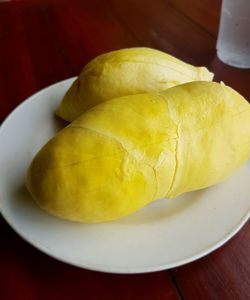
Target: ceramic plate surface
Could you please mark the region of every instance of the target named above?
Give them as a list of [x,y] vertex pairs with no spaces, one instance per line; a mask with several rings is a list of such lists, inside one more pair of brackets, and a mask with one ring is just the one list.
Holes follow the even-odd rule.
[[3,216],[16,232],[28,242],[49,255],[60,260],[73,265],[89,269],[117,273],[142,273],[175,267],[195,260],[209,253],[223,244],[237,232],[249,218],[250,210],[250,161],[226,181],[210,188],[187,194],[171,200],[165,199],[159,200],[131,215],[117,221],[102,224],[86,225],[62,220],[52,216],[40,210],[32,200],[24,185],[26,170],[35,154],[56,132],[62,128],[62,123],[54,116],[54,112],[62,97],[72,82],[73,78],[53,85],[34,95],[17,107],[9,116],[2,125],[0,129],[0,208]]

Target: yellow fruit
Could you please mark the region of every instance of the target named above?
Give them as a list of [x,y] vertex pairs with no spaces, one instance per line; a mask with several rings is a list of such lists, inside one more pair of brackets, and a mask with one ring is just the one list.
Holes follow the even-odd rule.
[[29,169],[27,177],[27,186],[39,206],[50,213],[65,219],[83,222],[101,222],[116,219],[131,213],[161,197],[174,197],[182,193],[206,187],[223,180],[246,161],[250,154],[250,106],[245,99],[232,89],[224,85],[213,82],[193,82],[174,87],[160,93],[125,96],[104,102],[85,113],[60,132],[43,147],[34,159]]
[[85,66],[78,78],[68,90],[56,112],[59,117],[71,122],[88,109],[98,104],[116,97],[140,93],[161,91],[173,86],[183,83],[200,80],[211,81],[214,75],[208,71],[205,67],[196,67],[179,60],[172,56],[163,52],[154,49],[146,48],[128,48],[107,53],[99,56],[94,59]]

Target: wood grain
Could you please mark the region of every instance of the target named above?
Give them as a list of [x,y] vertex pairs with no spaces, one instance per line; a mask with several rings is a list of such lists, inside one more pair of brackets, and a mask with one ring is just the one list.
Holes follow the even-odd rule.
[[192,1],[190,4],[190,0],[168,0],[167,2],[173,6],[176,9],[181,12],[184,16],[188,18],[213,36],[216,37],[218,32],[219,20],[220,11],[221,7],[221,1],[208,0],[198,1]]
[[244,300],[249,299],[250,276],[249,272],[250,260],[249,252],[250,254],[250,222],[248,222],[240,232],[236,236],[220,249],[205,257],[195,262],[182,267],[177,268],[171,271],[171,272],[176,279],[179,286],[185,295],[185,299],[212,299],[216,300],[227,299],[240,299]]
[[211,60],[215,53],[215,39],[208,33],[190,19],[185,17],[181,12],[176,9],[166,1],[162,0],[155,1],[147,0],[139,0],[135,1],[131,0],[124,1],[114,0],[109,0],[113,12],[121,21],[128,30],[134,34],[139,41],[145,46],[161,49],[186,61],[198,65],[207,65]]
[[[44,87],[63,79],[77,75],[85,64],[96,55],[119,48],[138,46],[148,46],[165,51],[195,65],[205,65],[215,73],[215,80],[223,81],[237,90],[250,100],[250,70],[241,70],[227,66],[218,60],[215,49],[221,1],[151,0],[23,0],[19,1],[0,2],[0,122],[21,102],[29,96]],[[200,260],[172,270],[140,275],[114,275],[82,270],[57,261],[41,253],[19,238],[4,221],[0,220],[2,242],[0,249],[0,286],[2,299],[139,299],[244,299],[249,299],[250,291],[250,223],[246,224],[239,234],[220,249]]]
[[13,232],[3,220],[0,220],[1,236],[1,250],[0,263],[1,267],[0,278],[1,296],[3,300],[30,299],[58,299],[62,300],[75,299],[88,299],[113,300],[121,299],[170,300],[176,300],[180,299],[176,288],[167,272],[160,272],[137,275],[122,275],[108,274],[90,271],[74,267],[58,261],[40,252],[25,242]]

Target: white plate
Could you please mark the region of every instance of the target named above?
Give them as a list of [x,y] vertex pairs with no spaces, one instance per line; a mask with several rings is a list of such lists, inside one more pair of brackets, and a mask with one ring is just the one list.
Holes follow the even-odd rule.
[[223,244],[237,232],[249,218],[250,210],[250,187],[249,183],[250,173],[250,166],[249,162],[228,180],[216,186],[196,192],[187,194],[172,200],[160,200],[121,220],[102,224],[87,225],[64,221],[43,212],[35,205],[25,188],[24,183],[26,170],[32,158],[41,146],[61,128],[62,123],[54,117],[53,113],[63,95],[74,79],[69,79],[46,88],[34,95],[14,110],[2,125],[0,131],[0,168],[1,172],[0,183],[0,207],[3,216],[16,232],[32,245],[55,258],[73,265],[89,269],[117,273],[142,273],[175,267],[195,260],[209,253]]

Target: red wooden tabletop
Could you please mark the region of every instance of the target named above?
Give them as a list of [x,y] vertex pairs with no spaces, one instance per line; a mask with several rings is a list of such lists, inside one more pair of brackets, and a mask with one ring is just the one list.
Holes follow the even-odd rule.
[[[205,65],[216,74],[215,80],[222,80],[250,100],[250,70],[243,70],[230,67],[220,62],[216,56],[215,46],[220,12],[220,0],[196,0],[71,0],[22,0],[18,1],[0,1],[0,122],[21,102],[29,96],[44,87],[61,80],[78,74],[86,62],[101,53],[120,48],[136,46],[148,46],[165,51],[195,65]],[[222,247],[211,254],[197,261],[171,270],[139,275],[120,275],[100,273],[77,268],[55,260],[40,252],[25,242],[1,219],[0,276],[0,295],[1,299],[154,299],[250,299],[250,223],[248,222],[238,234]]]

